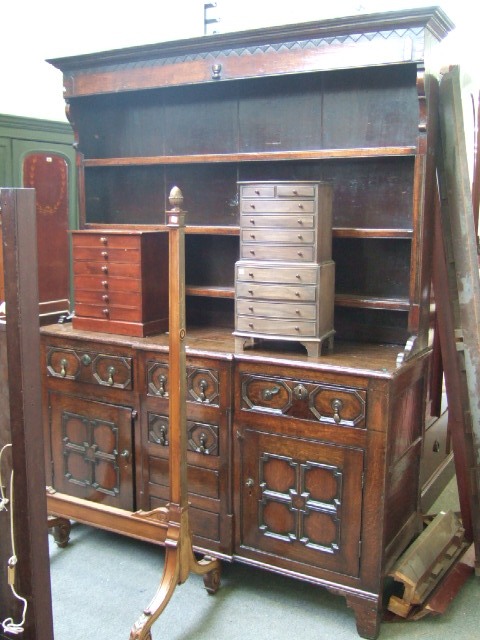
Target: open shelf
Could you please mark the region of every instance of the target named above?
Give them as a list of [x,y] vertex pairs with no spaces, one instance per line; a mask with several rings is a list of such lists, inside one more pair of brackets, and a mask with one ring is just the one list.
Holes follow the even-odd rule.
[[393,146],[387,147],[345,148],[339,149],[320,149],[305,151],[285,151],[269,152],[234,153],[175,155],[143,156],[104,158],[92,158],[83,160],[83,166],[88,167],[131,166],[206,163],[224,163],[262,161],[280,161],[301,159],[306,160],[329,159],[367,158],[371,157],[410,156],[414,155],[416,150],[415,146]]

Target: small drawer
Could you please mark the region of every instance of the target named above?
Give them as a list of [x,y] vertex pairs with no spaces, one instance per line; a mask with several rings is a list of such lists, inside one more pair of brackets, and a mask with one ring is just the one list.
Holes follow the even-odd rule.
[[292,185],[278,185],[276,189],[276,193],[277,197],[282,198],[311,198],[315,197],[316,187],[312,185],[290,184]]
[[249,215],[242,215],[240,219],[240,225],[242,229],[251,228],[278,228],[280,227],[284,229],[313,229],[315,225],[315,219],[313,215],[258,215],[253,214]]
[[243,373],[241,380],[241,410],[283,415],[346,427],[365,428],[366,404],[367,393],[365,389],[360,389],[330,385],[308,381],[264,376],[253,374]]
[[317,287],[311,285],[303,286],[283,285],[237,282],[236,289],[236,295],[239,302],[243,298],[254,300],[270,300],[307,302],[315,302],[317,295]]
[[132,389],[133,383],[133,360],[131,356],[114,355],[91,351],[68,349],[48,345],[46,353],[46,364],[48,376],[104,386],[122,389]]
[[276,266],[273,268],[270,266],[260,266],[246,262],[236,264],[236,277],[239,282],[252,282],[275,283],[287,285],[290,284],[317,284],[319,271],[318,266],[306,267],[288,267]]
[[[219,427],[216,425],[193,421],[187,421],[187,450],[206,456],[216,456],[220,455]],[[148,439],[150,443],[166,447],[169,446],[169,420],[168,416],[148,412]]]
[[75,307],[75,312],[76,316],[81,317],[97,318],[115,321],[137,322],[141,322],[142,318],[142,309],[138,307],[132,307],[114,306],[107,303],[103,305],[98,305],[76,302]]
[[110,290],[108,291],[101,291],[77,289],[75,295],[76,303],[84,303],[98,305],[106,305],[110,306],[125,305],[136,307],[140,306],[142,304],[141,295],[139,292],[130,292]]
[[259,245],[242,244],[241,248],[240,257],[242,259],[278,261],[301,262],[313,262],[315,258],[315,248],[311,246],[281,245],[257,244]]
[[140,262],[140,253],[138,248],[129,248],[125,247],[119,248],[104,247],[106,248],[88,247],[81,247],[83,246],[74,248],[74,257],[76,261],[81,260],[94,261],[104,263],[112,263],[116,262],[121,263],[125,263]]
[[252,316],[260,316],[272,318],[297,319],[310,320],[316,320],[317,314],[317,307],[313,304],[295,304],[280,302],[261,302],[250,300],[238,299],[236,308],[239,315]]
[[[187,366],[187,402],[192,402],[215,407],[218,407],[220,403],[220,391],[219,372],[215,369]],[[168,399],[169,395],[169,371],[168,364],[152,360],[146,362],[147,391],[147,395],[152,396]]]
[[248,198],[271,198],[275,197],[275,187],[272,185],[265,185],[260,184],[256,185],[242,186],[241,189],[241,197]]
[[75,261],[73,267],[73,271],[75,275],[88,275],[100,277],[105,277],[109,276],[135,278],[140,279],[141,275],[141,266],[139,262],[127,263],[103,262]]
[[236,330],[240,332],[246,333],[278,336],[303,338],[308,337],[315,337],[316,333],[316,323],[299,320],[287,320],[272,318],[237,316],[236,321]]
[[289,243],[297,245],[300,244],[313,244],[315,240],[315,232],[312,230],[301,231],[296,231],[274,228],[270,229],[254,229],[242,230],[241,235],[241,239],[243,243]]
[[75,291],[86,290],[104,291],[135,292],[140,291],[141,285],[141,280],[139,279],[124,277],[112,277],[109,275],[100,276],[80,275],[74,275],[74,281]]
[[[219,499],[219,476],[218,471],[196,465],[188,464],[187,470],[189,495],[194,494],[214,499]],[[168,488],[169,484],[168,458],[149,456],[150,486],[150,493],[159,497],[164,497],[168,498],[168,491],[164,494],[161,493],[160,487]]]
[[315,202],[312,200],[270,200],[264,199],[266,200],[242,200],[241,207],[241,213],[286,213],[293,214],[304,213],[315,213]]
[[138,248],[141,238],[139,235],[132,235],[124,233],[118,234],[95,232],[77,232],[72,233],[72,242],[74,248],[80,247],[101,248],[112,248],[127,249]]

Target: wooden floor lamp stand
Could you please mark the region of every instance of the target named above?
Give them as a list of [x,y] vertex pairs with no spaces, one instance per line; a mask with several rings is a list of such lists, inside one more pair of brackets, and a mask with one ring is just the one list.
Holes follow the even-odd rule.
[[206,557],[199,561],[194,557],[189,520],[186,449],[186,419],[185,300],[184,237],[185,213],[181,208],[183,197],[179,188],[173,187],[170,193],[169,200],[172,209],[167,212],[169,233],[169,362],[171,384],[169,398],[170,426],[170,448],[169,463],[170,501],[167,507],[144,514],[150,517],[158,511],[157,517],[167,528],[165,543],[166,554],[163,574],[158,588],[151,602],[133,626],[130,633],[130,640],[152,640],[150,628],[167,605],[177,585],[185,582],[191,572],[204,575],[204,583],[208,592],[214,594],[220,585],[220,561]]

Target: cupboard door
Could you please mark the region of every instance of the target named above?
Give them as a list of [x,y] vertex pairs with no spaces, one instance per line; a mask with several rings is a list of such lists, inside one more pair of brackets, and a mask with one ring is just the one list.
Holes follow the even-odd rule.
[[364,454],[362,450],[260,432],[255,430],[245,429],[242,441],[241,481],[241,545],[288,560],[304,563],[354,576],[358,576],[359,566],[360,532],[362,500],[362,483]]
[[57,491],[96,502],[129,510],[134,510],[133,472],[133,443],[132,430],[133,410],[127,407],[88,400],[77,397],[51,392],[49,396],[50,402],[50,420],[53,466],[53,485]]

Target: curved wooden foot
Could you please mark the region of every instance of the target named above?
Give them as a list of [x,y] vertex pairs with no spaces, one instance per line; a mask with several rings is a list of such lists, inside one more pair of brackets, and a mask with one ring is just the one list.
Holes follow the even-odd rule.
[[71,524],[69,520],[64,518],[53,516],[48,516],[48,527],[49,531],[53,536],[54,540],[58,547],[62,548],[66,547],[69,541],[70,537],[71,528]]
[[171,514],[177,520],[171,520],[167,534],[165,564],[160,584],[152,600],[141,616],[135,623],[130,632],[130,640],[152,640],[150,630],[153,624],[165,608],[170,600],[177,585],[185,582],[190,572],[196,573],[204,576],[204,582],[209,593],[215,593],[220,583],[220,560],[205,557],[198,562],[193,552],[188,524],[188,510],[179,509],[174,505],[170,505]]
[[359,597],[347,595],[346,600],[349,607],[352,608],[355,614],[357,631],[360,636],[369,640],[374,640],[378,637],[380,630],[382,608],[381,603]]
[[200,562],[209,562],[210,567],[207,572],[203,574],[203,579],[204,585],[207,591],[210,595],[214,595],[218,590],[220,586],[221,578],[221,562],[212,558],[206,557]]

